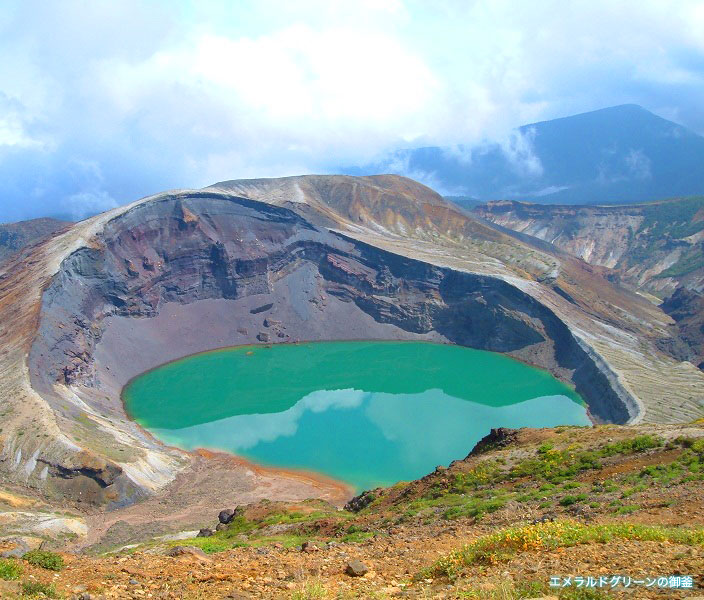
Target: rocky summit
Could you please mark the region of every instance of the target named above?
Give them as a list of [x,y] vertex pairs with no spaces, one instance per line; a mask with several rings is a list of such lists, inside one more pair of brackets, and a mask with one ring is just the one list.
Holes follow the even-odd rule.
[[[689,318],[687,299],[667,311],[612,277],[611,266],[587,262],[560,247],[468,213],[417,182],[398,176],[316,176],[228,181],[203,189],[163,192],[60,229],[23,247],[0,266],[0,397],[3,401],[0,437],[0,531],[7,557],[0,568],[19,573],[1,593],[30,593],[34,584],[38,593],[80,597],[229,598],[250,597],[532,597],[549,594],[548,577],[574,572],[606,576],[629,572],[635,576],[701,574],[700,474],[704,373],[681,354],[682,335],[674,323]],[[355,495],[347,485],[322,476],[255,465],[239,457],[202,449],[189,452],[161,443],[129,417],[120,398],[123,387],[140,373],[188,355],[229,346],[349,339],[432,341],[500,352],[542,369],[573,387],[585,402],[595,427],[495,432],[471,453],[415,482]],[[652,564],[633,567],[634,559],[647,551],[659,556]]]

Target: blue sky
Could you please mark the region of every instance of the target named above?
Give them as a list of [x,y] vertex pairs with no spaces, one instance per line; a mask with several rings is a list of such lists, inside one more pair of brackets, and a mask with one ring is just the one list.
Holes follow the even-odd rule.
[[58,213],[78,218],[164,189],[202,186],[224,179],[334,171],[342,165],[362,164],[396,148],[435,144],[448,145],[506,139],[513,128],[526,123],[624,103],[635,103],[704,134],[704,2],[647,0],[553,2],[364,0],[146,2],[96,0],[51,2],[9,1],[0,10],[0,222]]

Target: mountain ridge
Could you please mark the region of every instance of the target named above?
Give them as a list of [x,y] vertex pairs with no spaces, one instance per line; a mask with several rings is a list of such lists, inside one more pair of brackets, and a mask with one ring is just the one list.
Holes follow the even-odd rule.
[[623,205],[544,205],[514,201],[498,201],[475,207],[473,213],[489,222],[541,240],[592,264],[608,269],[607,277],[644,295],[660,305],[674,319],[689,350],[682,346],[681,356],[700,366],[704,365],[704,338],[699,317],[704,293],[704,196],[695,196]]
[[449,195],[474,197],[484,201],[507,199],[553,204],[565,203],[572,204],[615,202],[635,202],[673,196],[704,193],[704,178],[700,166],[704,160],[704,137],[633,104],[624,104],[551,120],[541,121],[519,127],[502,143],[487,141],[470,147],[460,145],[454,148],[433,146],[402,150],[369,165],[347,169],[352,174],[393,171],[427,180]]
[[46,236],[52,235],[69,226],[71,222],[48,217],[46,217],[11,223],[6,223],[0,224],[0,264],[10,259],[12,255],[18,252],[28,245],[40,240]]

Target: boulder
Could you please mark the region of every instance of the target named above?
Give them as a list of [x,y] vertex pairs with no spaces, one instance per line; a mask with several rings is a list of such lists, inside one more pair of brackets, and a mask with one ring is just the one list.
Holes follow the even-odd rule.
[[223,509],[218,515],[218,519],[221,524],[229,524],[234,518],[236,513],[236,509]]
[[345,571],[346,574],[353,577],[360,577],[365,575],[369,570],[365,564],[358,560],[354,559],[347,564]]
[[197,537],[208,537],[213,536],[215,532],[212,529],[208,528],[203,528],[201,529],[200,529],[197,535]]
[[320,549],[317,545],[311,542],[308,541],[303,543],[301,547],[301,551],[307,553],[313,553],[319,551]]

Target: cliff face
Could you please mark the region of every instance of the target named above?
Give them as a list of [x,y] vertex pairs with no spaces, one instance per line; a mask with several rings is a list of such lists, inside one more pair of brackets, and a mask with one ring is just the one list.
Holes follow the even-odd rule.
[[682,339],[694,352],[693,359],[700,369],[704,369],[704,295],[695,292],[684,287],[680,287],[662,305],[663,310],[673,318],[677,324]]
[[[606,276],[616,282],[650,296],[654,302],[670,297],[681,289],[686,290],[687,301],[693,309],[704,291],[704,197],[694,197],[647,204],[620,206],[550,206],[513,202],[492,202],[474,209],[475,214],[498,225],[545,241],[591,264],[609,268]],[[669,344],[669,348],[675,355],[698,364],[704,359],[704,334],[691,324],[691,319],[682,320],[670,311],[671,302],[665,302],[662,308],[675,319],[680,329],[680,344]]]
[[[40,244],[27,261],[13,263],[0,280],[0,310],[7,318],[0,323],[0,394],[8,402],[1,435],[0,467],[8,480],[41,490],[47,497],[119,507],[169,488],[177,474],[198,458],[161,445],[129,420],[120,401],[121,388],[130,378],[154,366],[191,353],[235,344],[334,339],[427,339],[504,352],[550,370],[554,375],[577,386],[597,420],[619,422],[642,418],[686,420],[696,416],[704,384],[700,373],[671,361],[654,344],[665,328],[659,310],[623,294],[577,262],[539,250],[461,214],[427,188],[400,178],[360,178],[313,177],[222,184],[206,190],[163,193],[80,223],[64,234]],[[312,492],[298,481],[288,493],[239,477],[235,493],[306,497]],[[202,490],[215,483],[224,495],[220,478],[241,466],[203,475]],[[591,313],[582,308],[599,295]]]
[[473,213],[487,220],[512,230],[541,239],[589,263],[612,269],[622,283],[662,298],[669,296],[679,286],[704,291],[704,196],[655,203],[618,206],[586,206],[540,205],[508,201],[493,202],[477,207]]

